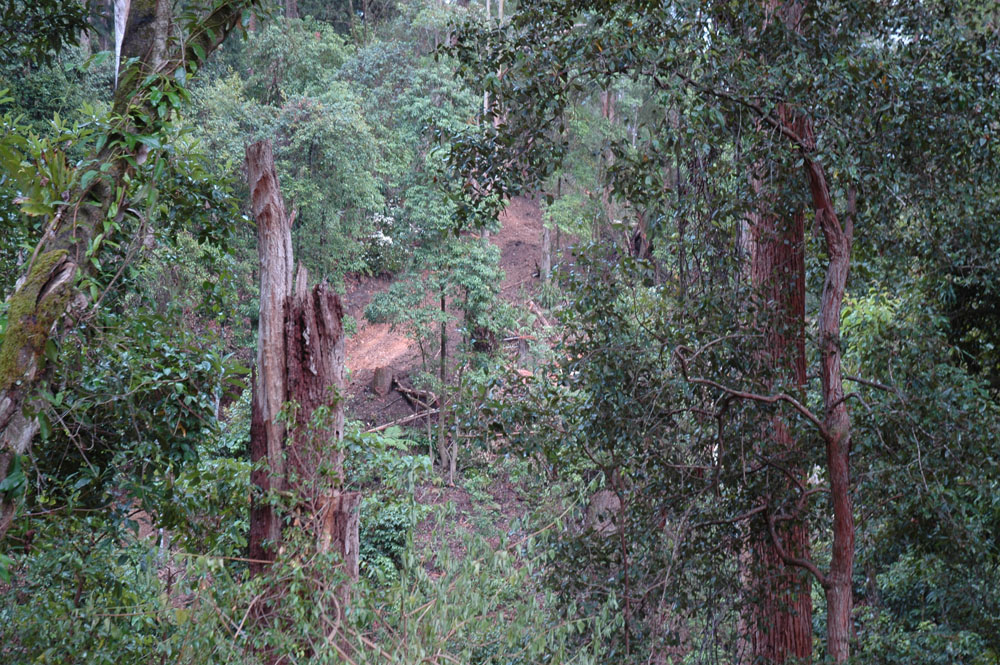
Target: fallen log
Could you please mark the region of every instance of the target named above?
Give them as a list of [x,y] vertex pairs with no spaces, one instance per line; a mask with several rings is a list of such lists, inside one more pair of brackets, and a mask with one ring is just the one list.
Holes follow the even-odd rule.
[[541,309],[534,301],[529,301],[529,309],[538,316],[540,320],[544,327],[552,327],[552,324],[550,323]]
[[394,426],[407,424],[425,417],[429,417],[439,413],[439,409],[433,409],[427,411],[421,412],[381,425],[377,427],[366,430],[366,433],[376,433]]
[[416,402],[417,405],[423,408],[428,409],[437,403],[437,396],[432,392],[408,387],[404,385],[398,380],[394,380],[394,384],[397,391],[404,395],[409,402]]

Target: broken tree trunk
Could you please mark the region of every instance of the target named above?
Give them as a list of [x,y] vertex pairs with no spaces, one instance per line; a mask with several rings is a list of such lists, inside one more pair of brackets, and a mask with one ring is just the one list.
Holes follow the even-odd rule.
[[379,366],[374,371],[372,383],[372,389],[375,394],[380,397],[385,397],[391,389],[393,381],[393,371],[391,367]]
[[[251,508],[249,551],[250,558],[260,562],[273,560],[273,548],[280,540],[280,521],[274,508],[267,499],[267,493],[284,491],[284,427],[278,416],[286,400],[284,323],[286,301],[291,293],[293,261],[289,218],[286,214],[269,142],[260,142],[246,147],[246,160],[252,212],[256,221],[260,267],[260,304],[258,330],[257,371],[253,392],[250,454],[253,464],[265,459],[267,464],[253,471],[252,483],[261,490],[261,497]],[[257,563],[253,571],[258,573],[264,564]]]
[[[341,395],[344,385],[344,341],[340,298],[324,282],[309,290],[306,270],[300,266],[293,287],[290,224],[280,192],[270,143],[262,142],[247,147],[247,166],[253,212],[257,220],[261,271],[261,306],[259,323],[258,364],[252,407],[250,455],[253,461],[267,460],[264,468],[256,470],[251,480],[261,491],[251,510],[250,543],[251,572],[259,573],[274,557],[284,518],[270,500],[276,492],[292,497],[291,509],[300,523],[310,525],[316,536],[317,551],[334,551],[341,555],[351,580],[358,576],[358,508],[361,496],[355,492],[343,492],[343,454],[340,444],[343,438],[344,414]],[[341,590],[346,601],[349,588]],[[279,418],[283,408],[288,412]]]
[[547,286],[550,282],[551,268],[551,230],[547,225],[543,224],[542,235],[541,261],[540,270],[540,276],[543,284]]
[[357,578],[359,571],[358,546],[359,537],[358,510],[361,496],[356,492],[343,492],[344,476],[344,454],[340,446],[344,433],[344,410],[342,396],[344,385],[344,337],[342,323],[343,314],[340,299],[324,281],[309,291],[306,270],[300,266],[294,296],[288,301],[285,330],[288,401],[295,404],[295,430],[286,443],[287,467],[306,517],[314,521],[317,532],[317,548],[319,552],[333,551],[341,555],[350,577]]

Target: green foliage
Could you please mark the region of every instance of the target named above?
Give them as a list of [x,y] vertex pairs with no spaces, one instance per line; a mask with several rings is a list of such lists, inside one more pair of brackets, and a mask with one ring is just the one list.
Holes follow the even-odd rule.
[[[506,24],[486,23],[480,6],[436,2],[298,3],[303,17],[263,25],[202,69],[209,77],[189,87],[195,58],[171,76],[150,75],[109,115],[111,64],[74,51],[84,4],[8,2],[0,38],[0,173],[0,291],[8,293],[21,266],[33,262],[22,297],[0,305],[0,335],[8,340],[48,339],[52,320],[21,321],[42,287],[38,277],[62,253],[32,253],[53,214],[80,211],[70,193],[113,184],[109,208],[83,243],[80,288],[91,300],[44,345],[49,374],[35,402],[41,439],[31,454],[12,458],[0,495],[25,502],[0,555],[0,660],[13,663],[294,662],[352,663],[516,663],[741,662],[741,625],[749,603],[738,553],[764,524],[756,507],[805,505],[816,561],[830,557],[824,450],[802,414],[774,404],[750,404],[717,387],[789,391],[815,413],[822,413],[819,378],[785,387],[760,366],[761,329],[769,324],[746,286],[744,231],[748,212],[802,213],[815,225],[800,169],[804,152],[826,171],[838,210],[852,187],[860,196],[841,343],[853,422],[852,461],[858,556],[854,582],[857,662],[996,665],[1000,651],[997,444],[1000,325],[996,309],[998,174],[997,33],[992,7],[966,1],[806,3],[801,34],[776,21],[766,4],[683,0],[666,4],[546,0],[509,7]],[[250,393],[236,357],[252,357],[256,253],[238,174],[248,140],[272,138],[289,211],[295,210],[294,251],[316,276],[339,281],[348,273],[399,273],[389,290],[373,297],[365,316],[403,329],[419,343],[428,370],[443,325],[456,325],[454,431],[491,450],[458,481],[474,508],[420,506],[414,493],[432,477],[424,441],[395,429],[368,435],[352,425],[343,444],[345,489],[361,491],[361,578],[342,617],[344,573],[335,555],[315,556],[315,531],[290,518],[279,558],[261,577],[247,577]],[[499,251],[459,227],[495,227],[506,196],[538,189],[548,227],[600,242],[578,250],[564,280],[536,297],[558,307],[554,349],[537,334],[530,378],[509,372],[507,360],[476,353],[517,324],[500,293]],[[809,472],[809,502],[755,446],[779,416],[802,444],[779,462]],[[537,510],[501,534],[490,487],[506,472],[522,479]],[[807,248],[807,334],[811,362],[825,256],[818,237]],[[814,120],[815,147],[794,146],[772,123],[786,108]],[[607,533],[588,525],[591,499],[603,489],[625,501]],[[319,411],[305,433],[318,450],[330,454],[328,410]],[[632,235],[641,224],[654,248],[648,261],[633,260]],[[190,5],[178,20],[176,38],[186,37],[201,9]],[[277,493],[273,499],[290,508],[309,498]],[[324,456],[315,471],[327,481],[332,458]],[[5,350],[0,376],[17,360]]]
[[197,132],[209,148],[218,152],[220,173],[233,174],[243,160],[243,145],[259,136],[276,137],[275,154],[288,209],[297,211],[293,230],[296,253],[314,275],[338,281],[348,272],[396,272],[408,266],[415,243],[425,243],[450,224],[451,212],[438,185],[440,157],[431,156],[430,128],[458,126],[469,116],[476,100],[450,76],[447,64],[415,55],[404,41],[393,44],[377,41],[362,47],[350,46],[327,25],[310,19],[284,21],[253,33],[245,48],[227,56],[219,77],[194,92],[199,118]]
[[315,96],[327,92],[332,75],[341,67],[350,55],[350,50],[343,39],[326,23],[309,19],[298,21],[273,21],[252,35],[240,54],[240,59],[253,65],[245,83],[246,94],[264,105],[279,106],[290,98]]
[[220,611],[248,601],[220,560],[202,557],[168,559],[151,539],[138,537],[125,518],[127,511],[116,511],[115,517],[92,514],[68,514],[36,523],[31,552],[15,555],[17,586],[0,589],[0,615],[2,619],[0,653],[8,663],[77,663],[137,664],[158,660],[206,665],[234,655],[231,627],[220,622]]
[[[454,310],[461,311],[463,339],[468,349],[477,349],[512,323],[511,313],[500,299],[499,286],[502,280],[502,273],[499,268],[499,248],[474,237],[449,238],[440,244],[421,252],[411,271],[393,283],[387,291],[376,293],[364,313],[371,322],[389,322],[394,328],[401,327],[418,343],[426,370],[428,355],[436,342],[441,323],[448,324]],[[446,298],[446,311],[441,311],[440,298]]]
[[0,56],[6,62],[46,62],[65,48],[78,45],[81,33],[90,29],[88,22],[89,9],[86,2],[75,0],[43,0],[27,2],[20,0],[8,0],[0,12]]
[[[494,396],[483,417],[527,454],[545,454],[555,473],[565,470],[613,487],[627,503],[622,544],[567,537],[553,544],[552,587],[563,590],[562,608],[625,592],[624,570],[637,589],[661,588],[694,628],[712,626],[713,648],[736,650],[736,556],[747,533],[765,526],[750,511],[762,502],[793,511],[787,480],[756,452],[761,430],[780,414],[800,443],[781,456],[780,467],[815,471],[818,485],[826,482],[822,447],[799,411],[735,399],[733,391],[792,394],[814,413],[823,413],[818,376],[802,387],[785,385],[761,368],[761,332],[776,328],[746,288],[746,218],[754,210],[786,218],[800,211],[820,232],[802,170],[809,162],[822,166],[836,210],[845,211],[849,190],[858,192],[844,347],[852,418],[852,493],[870,579],[912,555],[936,571],[933,593],[906,574],[907,599],[893,608],[876,587],[869,591],[873,622],[890,617],[893,636],[919,635],[919,624],[900,610],[943,598],[928,634],[955,637],[953,658],[973,660],[995,654],[992,604],[980,599],[964,604],[948,592],[950,576],[989,589],[996,549],[981,537],[996,525],[991,480],[977,472],[995,462],[996,406],[975,373],[992,376],[994,323],[983,268],[994,264],[991,220],[996,214],[1000,106],[984,91],[996,85],[997,36],[991,11],[963,1],[891,7],[869,2],[808,5],[794,27],[762,3],[686,2],[636,5],[553,1],[523,5],[500,31],[468,19],[448,49],[469,85],[482,85],[498,103],[479,128],[457,133],[448,160],[466,186],[457,207],[468,219],[492,211],[496,194],[564,187],[546,210],[552,222],[585,219],[598,191],[604,218],[624,220],[604,234],[612,237],[642,219],[654,248],[652,265],[635,264],[624,242],[574,265],[558,363],[526,386],[495,376]],[[613,637],[624,652],[631,636],[637,661],[655,660],[658,603],[639,595],[629,625]],[[827,258],[818,241],[807,244],[806,319],[810,363],[818,360],[812,339]],[[827,501],[810,504],[808,523],[822,558],[831,526]],[[595,101],[610,93],[616,97],[619,122],[603,123]],[[808,138],[787,135],[788,116],[810,120]],[[937,557],[955,564],[948,573],[931,565]],[[923,636],[921,648],[945,644]]]
[[329,89],[320,96],[290,99],[282,108],[273,128],[275,132],[288,137],[288,142],[279,148],[277,157],[284,189],[290,205],[298,209],[298,219],[293,232],[297,255],[320,275],[338,278],[348,271],[361,271],[359,239],[369,227],[375,212],[384,208],[384,201],[373,165],[378,165],[377,144],[370,132],[352,91],[343,83],[328,81]]
[[414,506],[405,503],[393,502],[387,503],[378,496],[364,498],[361,508],[361,533],[360,566],[363,575],[373,582],[380,582],[397,579],[404,557],[412,543],[410,536],[419,514],[414,510]]

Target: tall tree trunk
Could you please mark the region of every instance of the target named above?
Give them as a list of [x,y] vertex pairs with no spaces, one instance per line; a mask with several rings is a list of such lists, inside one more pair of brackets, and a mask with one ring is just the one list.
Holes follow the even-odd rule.
[[[759,528],[753,537],[752,554],[758,604],[754,609],[752,644],[754,657],[766,663],[783,663],[790,658],[799,663],[809,663],[812,653],[811,578],[805,569],[790,562],[810,560],[810,537],[802,506],[797,506],[778,524],[774,513],[778,507],[772,504],[766,510],[767,529]],[[766,211],[750,218],[751,282],[757,291],[767,319],[765,363],[773,376],[785,378],[795,393],[803,394],[806,382],[805,345],[804,329],[805,319],[804,215],[798,211],[785,220]],[[802,449],[779,414],[774,418],[763,447],[763,455],[779,462],[784,470],[779,481],[779,491],[787,496],[802,487],[807,474],[799,461]],[[773,14],[791,31],[802,35],[802,4],[780,0],[765,0],[769,21]],[[811,123],[780,103],[776,110],[778,121],[789,132],[800,135],[811,134]],[[772,202],[777,198],[773,191],[764,195],[765,201]],[[770,504],[774,496],[763,499]],[[753,184],[760,191],[760,181]]]
[[295,19],[299,18],[298,1],[296,0],[284,0],[285,17],[289,19]]
[[[256,561],[273,561],[274,547],[280,540],[281,520],[265,495],[284,490],[284,450],[285,428],[278,416],[287,398],[285,333],[286,303],[292,291],[293,258],[290,226],[281,194],[270,142],[259,142],[246,147],[246,160],[252,212],[257,224],[258,248],[260,267],[260,306],[258,324],[257,371],[253,391],[250,456],[253,463],[266,459],[266,464],[253,472],[253,482],[264,495],[251,508],[249,547],[250,558]],[[255,563],[252,571],[259,572],[265,564]]]
[[843,385],[840,328],[843,301],[850,264],[857,193],[852,186],[848,191],[847,212],[843,226],[835,211],[824,171],[818,163],[805,159],[816,217],[822,229],[829,257],[818,323],[822,394],[824,405],[824,432],[833,516],[833,543],[830,568],[823,584],[827,602],[827,651],[837,665],[848,662],[850,652],[855,526],[850,489],[850,455],[852,427]]
[[[601,191],[601,205],[605,216],[605,220],[609,233],[617,214],[613,198],[613,189],[608,172],[614,165],[614,156],[613,151],[609,148],[603,152],[602,174],[606,182]],[[615,99],[615,93],[611,90],[603,90],[600,94],[600,100],[602,117],[607,121],[609,128],[614,125],[616,116]]]
[[[490,99],[488,90],[484,90],[483,95],[483,103],[482,107],[483,113],[482,117],[484,122],[489,112],[490,104]],[[491,0],[486,0],[485,7],[487,26],[491,23],[492,19],[491,10]],[[490,232],[487,227],[482,228],[480,233],[481,237],[484,241],[488,241],[490,237]]]
[[[123,151],[117,141],[108,141],[92,160],[102,177],[89,179],[88,186],[69,192],[68,203],[41,225],[45,230],[9,301],[8,322],[0,349],[0,483],[6,476],[14,456],[27,454],[38,426],[34,418],[26,414],[37,385],[46,373],[44,349],[68,310],[78,311],[87,305],[88,297],[75,289],[77,274],[89,264],[83,261],[92,238],[99,232],[113,203],[124,211],[131,203],[115,199],[121,183],[149,155],[143,144],[131,153]],[[122,58],[137,58],[121,78],[113,100],[114,113],[119,119],[111,135],[146,131],[149,117],[159,117],[149,111],[145,73],[155,66],[161,75],[170,76],[181,66],[193,73],[239,23],[243,10],[255,6],[254,0],[236,0],[219,5],[203,19],[185,42],[168,52],[165,30],[169,28],[169,18],[164,15],[165,4],[159,0],[136,0],[132,5],[123,40]],[[0,541],[4,537],[14,515],[14,504],[5,496],[0,498]],[[88,182],[80,176],[75,182]]]
[[[752,216],[750,226],[750,279],[756,291],[763,325],[764,348],[759,358],[766,373],[782,377],[798,391],[804,389],[806,378],[804,324],[805,314],[804,217],[801,213],[784,219],[765,210]],[[809,532],[803,516],[791,515],[772,535],[766,527],[758,525],[751,533],[750,562],[751,590],[753,601],[749,623],[752,652],[756,662],[782,663],[791,658],[803,663],[808,662],[812,651],[812,609],[810,593],[810,579],[804,571],[786,564],[785,557],[809,558]],[[804,479],[806,475],[797,462],[798,444],[781,415],[773,418],[764,429],[758,451],[761,456],[777,461],[794,476]],[[792,481],[781,475],[782,491],[795,492]],[[764,497],[769,503],[774,497]]]

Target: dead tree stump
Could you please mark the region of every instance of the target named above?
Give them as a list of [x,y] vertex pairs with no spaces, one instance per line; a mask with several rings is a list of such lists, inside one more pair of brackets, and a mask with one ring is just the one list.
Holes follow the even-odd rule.
[[[338,443],[343,439],[344,342],[341,301],[325,282],[309,290],[307,272],[300,266],[293,287],[290,221],[286,215],[269,142],[260,142],[247,147],[247,166],[253,212],[257,221],[261,274],[261,301],[258,349],[258,368],[254,376],[250,448],[252,461],[267,460],[265,467],[254,472],[251,479],[265,497],[269,490],[285,491],[296,497],[295,517],[315,530],[317,551],[336,551],[342,556],[350,579],[357,579],[359,539],[358,515],[359,493],[342,491],[344,480],[343,453]],[[257,499],[251,509],[249,548],[252,574],[260,573],[274,557],[284,519],[270,503]],[[291,417],[278,418],[282,408],[288,408]],[[292,421],[289,432],[282,423]],[[345,602],[350,589],[344,588],[343,595]]]
[[380,366],[375,369],[372,384],[372,389],[374,393],[380,397],[385,397],[391,389],[393,378],[393,372],[390,367]]

